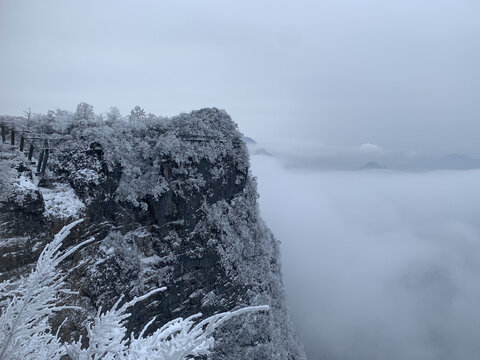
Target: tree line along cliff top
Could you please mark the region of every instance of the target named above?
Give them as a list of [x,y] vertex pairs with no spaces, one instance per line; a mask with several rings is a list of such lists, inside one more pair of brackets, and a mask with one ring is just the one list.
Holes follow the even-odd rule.
[[[214,177],[222,177],[224,170],[222,164],[226,160],[231,163],[242,173],[246,175],[248,171],[248,154],[237,126],[225,111],[214,108],[206,108],[170,117],[147,114],[137,105],[128,116],[122,116],[117,108],[112,107],[109,112],[102,114],[95,114],[91,105],[81,102],[74,113],[63,110],[49,111],[45,114],[29,114],[25,118],[2,116],[0,121],[13,128],[18,132],[25,131],[42,142],[48,139],[49,148],[54,149],[50,159],[49,170],[57,176],[70,176],[69,181],[80,181],[84,183],[98,184],[104,174],[120,166],[122,170],[122,177],[116,193],[118,200],[130,202],[136,206],[141,204],[141,199],[148,195],[158,197],[167,190],[167,177],[181,174],[188,175],[191,187],[201,186],[203,179],[196,166],[202,161],[207,161],[211,164],[216,164],[211,172]],[[98,156],[91,156],[94,151]]]

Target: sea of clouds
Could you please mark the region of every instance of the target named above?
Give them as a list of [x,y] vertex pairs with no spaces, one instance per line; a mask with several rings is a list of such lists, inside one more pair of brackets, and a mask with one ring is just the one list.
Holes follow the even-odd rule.
[[480,170],[456,171],[404,172],[389,170],[351,171],[319,171],[288,167],[276,157],[252,156],[252,172],[258,178],[261,214],[281,243],[283,269],[292,317],[310,360],[452,360],[478,359],[480,346]]

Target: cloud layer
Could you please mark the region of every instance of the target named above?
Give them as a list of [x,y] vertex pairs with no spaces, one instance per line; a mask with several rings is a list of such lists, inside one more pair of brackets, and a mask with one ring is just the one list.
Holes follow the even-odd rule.
[[470,157],[460,154],[449,154],[441,153],[434,156],[414,151],[392,151],[371,143],[367,143],[357,146],[333,146],[312,142],[284,142],[280,143],[264,143],[248,144],[251,154],[266,153],[276,157],[289,168],[309,170],[361,170],[366,164],[374,162],[380,168],[387,168],[391,170],[423,171],[449,169],[460,170],[480,169],[480,159]]
[[295,172],[285,169],[272,158],[257,156],[253,158],[253,172],[259,179],[260,205],[263,216],[282,243],[283,265],[293,317],[311,360],[403,360],[476,359],[480,351],[480,237],[480,193],[477,189],[480,178],[480,171],[440,171],[424,173],[375,172]]

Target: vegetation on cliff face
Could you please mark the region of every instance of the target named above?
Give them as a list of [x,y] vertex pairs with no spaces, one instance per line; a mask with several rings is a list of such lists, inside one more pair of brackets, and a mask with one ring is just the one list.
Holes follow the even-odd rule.
[[82,338],[72,342],[63,342],[58,335],[60,329],[53,333],[49,320],[53,314],[67,309],[78,310],[78,307],[61,304],[61,293],[73,293],[65,287],[66,275],[59,268],[60,263],[80,248],[96,240],[91,238],[65,251],[61,250],[62,243],[73,227],[83,220],[78,220],[65,227],[55,236],[54,240],[46,245],[32,270],[27,276],[11,281],[0,282],[0,360],[35,360],[40,359],[59,360],[68,357],[75,360],[115,359],[136,360],[180,360],[202,355],[208,355],[214,343],[213,333],[217,327],[233,317],[250,312],[268,311],[268,306],[245,307],[235,311],[216,314],[197,323],[202,314],[196,314],[184,319],[178,317],[148,335],[144,335],[154,319],[150,320],[138,335],[132,333],[127,336],[127,330],[124,323],[131,315],[127,310],[156,293],[163,291],[165,287],[155,289],[144,295],[122,303],[123,295],[119,298],[110,310],[104,311],[100,308],[93,320],[86,324],[87,344],[82,344]]
[[[32,223],[43,221],[44,243],[51,238],[51,230],[80,215],[85,218],[70,244],[81,242],[87,236],[95,236],[97,241],[79,251],[75,259],[68,259],[63,266],[75,268],[69,278],[70,286],[79,292],[77,302],[83,304],[84,312],[65,324],[62,331],[77,333],[82,323],[100,307],[111,308],[120,294],[125,294],[128,300],[164,285],[168,288],[164,293],[152,297],[152,303],[135,305],[126,325],[129,331],[140,331],[153,315],[157,317],[151,328],[156,328],[178,316],[186,317],[201,312],[208,316],[237,307],[268,304],[271,310],[268,314],[247,315],[234,319],[216,331],[217,342],[211,359],[303,359],[304,355],[296,339],[287,314],[279,261],[278,243],[260,218],[257,203],[256,182],[249,173],[248,153],[236,125],[224,111],[216,109],[204,109],[170,118],[154,116],[135,108],[127,118],[122,118],[116,108],[103,116],[95,115],[89,104],[80,104],[75,114],[59,110],[32,117],[33,127],[48,133],[50,144],[55,146],[47,175],[56,181],[50,190],[57,194],[66,194],[70,191],[81,204],[74,213],[62,212],[66,217],[56,216],[47,199],[46,192],[33,184],[35,177],[26,175],[34,186],[29,191],[40,198],[39,211],[28,217]],[[33,237],[11,223],[1,235],[5,242],[16,237]],[[4,251],[14,261],[2,271],[10,274],[20,264],[32,263],[32,257],[19,258]],[[5,218],[18,216],[23,210],[12,205],[16,199],[10,198]]]

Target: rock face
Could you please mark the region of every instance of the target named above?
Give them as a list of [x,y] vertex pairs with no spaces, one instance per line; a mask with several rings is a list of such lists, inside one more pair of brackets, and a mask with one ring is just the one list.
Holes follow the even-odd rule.
[[[270,313],[245,315],[228,322],[216,334],[216,344],[211,359],[305,359],[303,351],[297,341],[287,314],[279,261],[279,245],[259,216],[255,181],[250,174],[247,149],[234,123],[225,112],[215,109],[203,109],[168,119],[156,118],[134,128],[121,124],[98,125],[90,124],[71,128],[69,133],[56,137],[56,150],[52,157],[51,174],[56,180],[54,189],[21,189],[30,196],[21,205],[13,198],[1,205],[0,221],[2,225],[0,254],[10,261],[2,262],[0,270],[4,278],[22,270],[37,257],[35,252],[19,250],[33,245],[34,239],[42,244],[50,239],[55,231],[75,217],[86,219],[69,239],[70,245],[94,236],[96,241],[78,253],[64,265],[71,270],[69,279],[72,288],[81,293],[75,300],[93,312],[99,307],[110,307],[123,293],[128,299],[160,286],[167,286],[166,291],[134,307],[128,325],[131,331],[139,331],[151,317],[156,316],[155,327],[180,316],[184,317],[200,312],[205,316],[242,306],[268,304],[271,308]],[[89,311],[74,316],[64,329],[65,336],[80,332]],[[55,199],[70,198],[71,206],[64,210]]]

